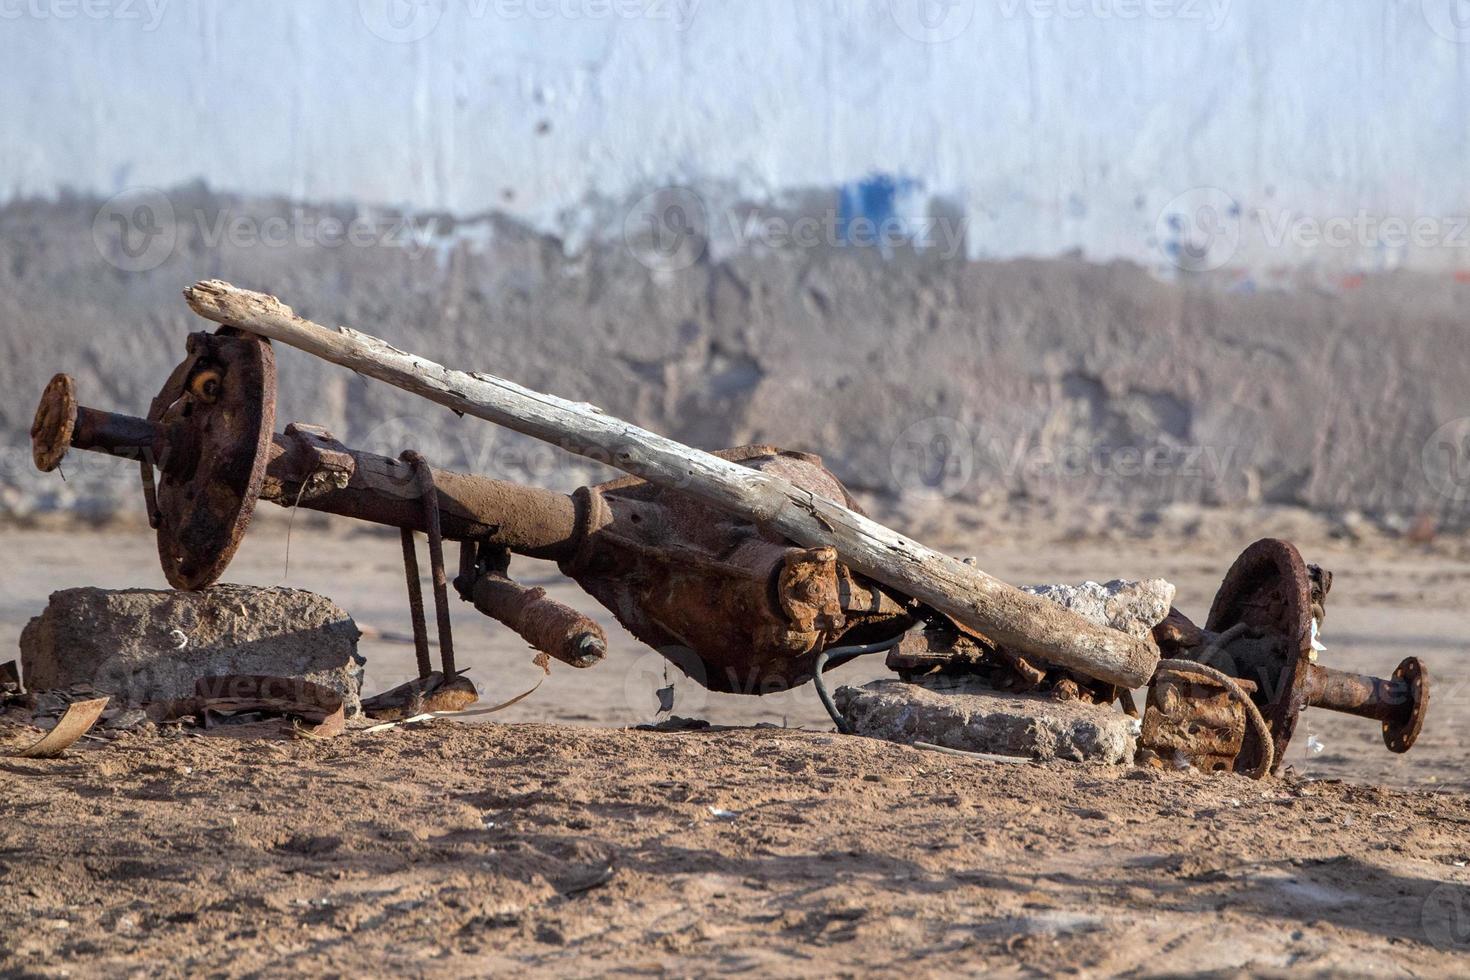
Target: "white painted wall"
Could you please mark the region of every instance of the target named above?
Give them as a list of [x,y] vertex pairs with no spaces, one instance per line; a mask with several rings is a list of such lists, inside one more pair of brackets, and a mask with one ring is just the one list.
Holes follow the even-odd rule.
[[[1219,232],[1199,264],[1379,266],[1470,267],[1470,230],[1456,225],[1470,210],[1470,1],[1456,0],[496,0],[0,0],[0,196],[49,195],[67,187],[101,194],[203,178],[218,188],[319,200],[351,200],[473,213],[498,208],[547,228],[572,228],[607,216],[585,206],[590,196],[616,200],[661,184],[721,185],[762,200],[794,188],[832,187],[878,171],[918,179],[928,193],[954,199],[968,218],[969,250],[978,256],[1049,255],[1080,247],[1091,258],[1159,259],[1156,230],[1172,199],[1185,192],[1180,240]],[[1398,248],[1382,219],[1418,220],[1421,245]],[[1311,224],[1336,218],[1355,227],[1318,226],[1344,245],[1313,243]]]

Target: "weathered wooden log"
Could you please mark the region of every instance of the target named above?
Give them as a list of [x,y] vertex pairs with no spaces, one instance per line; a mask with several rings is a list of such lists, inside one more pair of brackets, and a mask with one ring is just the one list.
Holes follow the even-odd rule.
[[491,375],[453,370],[346,327],[331,329],[301,318],[276,298],[211,279],[184,290],[191,309],[208,319],[276,340],[467,414],[485,419],[702,500],[770,528],[805,547],[832,546],[842,561],[857,571],[925,603],[1012,650],[1122,687],[1141,687],[1152,674],[1159,656],[1155,644],[1091,623],[1045,599],[1029,595],[985,573],[784,480],[683,445],[606,414],[594,406],[540,393]]

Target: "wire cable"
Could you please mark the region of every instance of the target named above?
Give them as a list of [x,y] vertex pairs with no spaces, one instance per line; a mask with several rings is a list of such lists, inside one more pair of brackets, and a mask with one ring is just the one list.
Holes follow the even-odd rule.
[[819,698],[833,721],[839,733],[850,735],[854,733],[839,713],[823,679],[823,673],[829,664],[835,668],[860,657],[888,651],[897,645],[908,630],[889,639],[869,644],[831,648],[820,653],[815,660],[813,682]]

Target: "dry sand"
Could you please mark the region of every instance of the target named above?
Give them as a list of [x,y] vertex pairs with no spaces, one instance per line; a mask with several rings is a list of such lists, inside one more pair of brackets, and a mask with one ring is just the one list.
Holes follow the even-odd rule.
[[[1384,674],[1409,653],[1422,657],[1435,677],[1432,707],[1420,744],[1405,757],[1388,754],[1371,722],[1313,711],[1303,719],[1282,780],[1066,766],[994,765],[833,734],[810,688],[767,699],[716,696],[679,684],[675,713],[712,721],[714,731],[674,735],[614,730],[653,718],[662,663],[569,583],[551,590],[610,626],[610,659],[587,672],[559,666],[533,696],[483,725],[447,723],[313,744],[147,736],[83,745],[64,760],[0,762],[0,975],[378,973],[787,973],[942,972],[1175,974],[1188,972],[1455,975],[1470,945],[1470,800],[1461,629],[1470,594],[1470,568],[1454,548],[1337,539],[1307,521],[1303,553],[1336,572],[1326,635],[1328,664]],[[1050,528],[1023,532],[971,526],[958,536],[991,572],[1017,583],[1163,575],[1177,583],[1181,609],[1202,616],[1225,568],[1250,538],[1218,532],[1109,540]],[[287,584],[331,595],[363,626],[369,693],[412,672],[396,538],[299,518],[294,527]],[[148,534],[7,529],[0,583],[0,644],[10,647],[53,588],[163,585]],[[527,690],[540,675],[521,641],[456,602],[457,645],[489,702]],[[227,578],[262,585],[283,583],[284,521],[268,519],[253,530]],[[557,579],[553,566],[518,561],[512,571],[538,585]],[[881,665],[858,663],[838,673],[845,681],[877,676]],[[34,734],[10,727],[0,737],[11,748]]]

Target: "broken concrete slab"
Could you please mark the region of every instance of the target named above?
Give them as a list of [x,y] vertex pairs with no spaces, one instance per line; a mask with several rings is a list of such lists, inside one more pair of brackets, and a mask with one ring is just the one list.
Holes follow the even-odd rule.
[[28,690],[43,691],[87,684],[131,704],[193,697],[198,678],[235,674],[260,674],[300,678],[340,693],[349,716],[357,714],[363,661],[356,649],[359,631],[350,616],[328,598],[301,590],[220,585],[202,591],[69,589],[53,593],[45,611],[26,626],[20,641],[23,676]]
[[1058,701],[1043,695],[1027,695],[1000,693],[971,678],[933,678],[915,684],[884,679],[859,687],[841,687],[833,698],[841,714],[856,734],[907,744],[922,742],[967,751],[1026,757],[1040,761],[1056,759],[1118,764],[1132,760],[1135,749],[1134,722],[1112,705],[1096,705],[1078,701]]
[[1106,583],[1086,582],[1076,585],[1039,585],[1022,587],[1022,591],[1046,598],[1096,624],[1119,630],[1140,639],[1151,636],[1152,628],[1166,618],[1175,598],[1176,587],[1163,578],[1140,581],[1113,580]]

